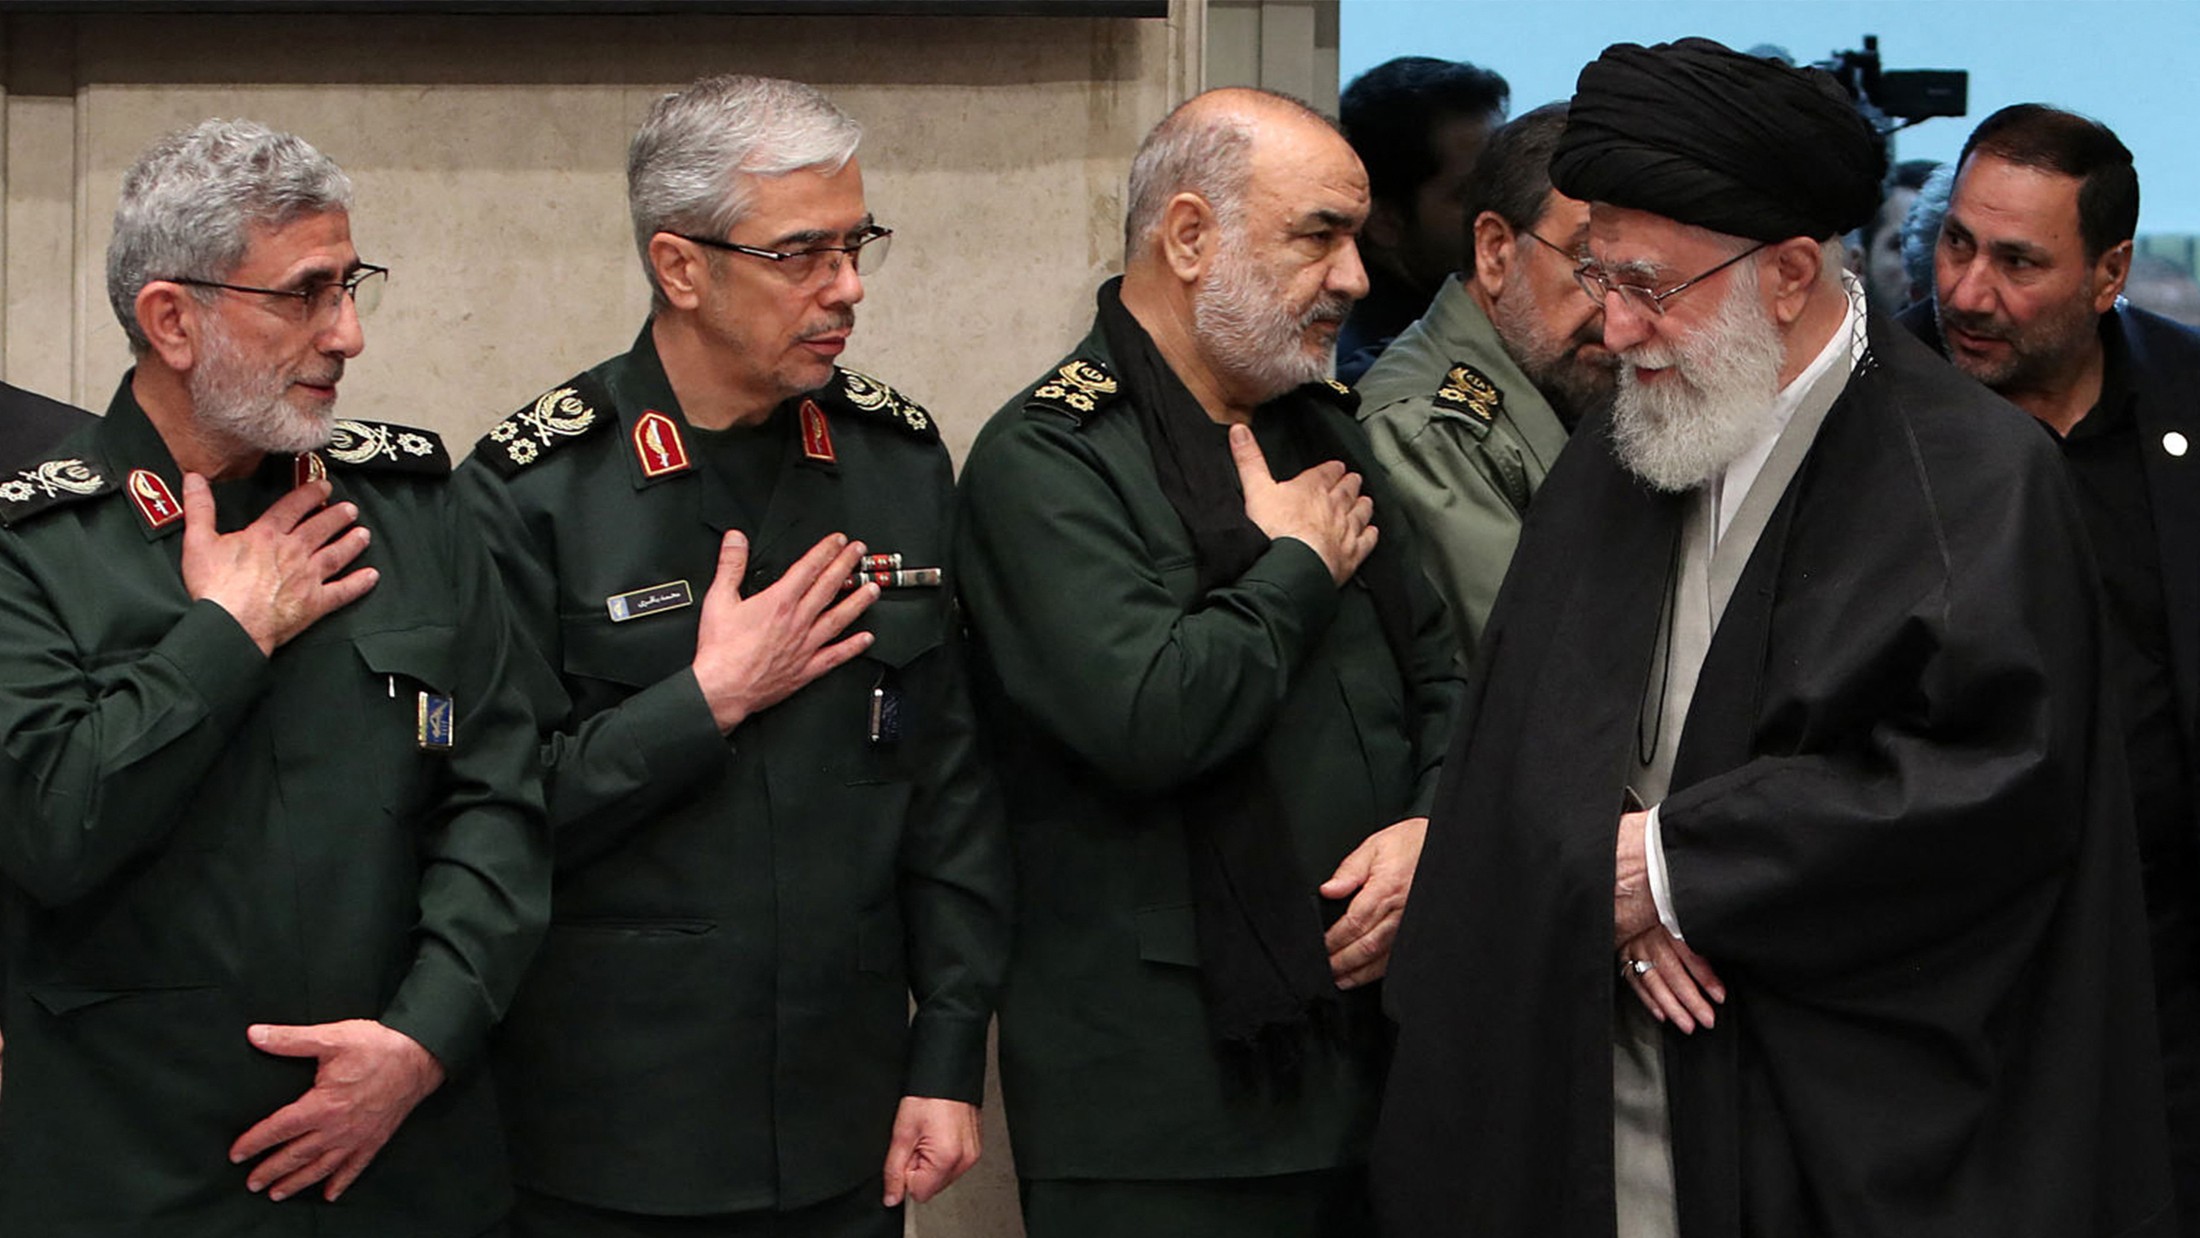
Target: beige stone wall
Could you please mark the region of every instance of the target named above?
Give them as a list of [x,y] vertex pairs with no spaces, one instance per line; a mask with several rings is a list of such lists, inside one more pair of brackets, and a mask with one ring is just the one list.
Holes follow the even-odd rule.
[[210,115],[242,115],[303,134],[337,159],[358,183],[353,232],[363,256],[396,272],[345,385],[346,413],[432,426],[461,448],[535,391],[628,345],[647,305],[625,220],[623,147],[652,97],[706,72],[750,70],[816,83],[864,123],[866,184],[876,217],[898,230],[891,262],[870,282],[847,363],[888,380],[935,410],[958,454],[984,416],[1082,334],[1094,284],[1118,264],[1121,179],[1137,140],[1195,78],[1180,62],[1182,41],[1171,21],[1073,18],[92,16],[16,17],[0,22],[0,61],[6,68],[0,376],[99,409],[129,357],[104,295],[102,260],[121,171],[153,136]]

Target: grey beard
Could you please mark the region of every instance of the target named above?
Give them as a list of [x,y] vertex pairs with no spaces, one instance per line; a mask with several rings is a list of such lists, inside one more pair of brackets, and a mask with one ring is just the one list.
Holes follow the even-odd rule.
[[333,418],[301,412],[289,406],[283,398],[289,387],[289,375],[277,371],[254,368],[210,317],[200,342],[203,355],[187,375],[186,384],[196,418],[215,432],[259,451],[282,454],[300,453],[326,446],[333,433]]
[[1306,327],[1327,316],[1341,319],[1350,302],[1324,295],[1304,316],[1294,315],[1272,287],[1264,286],[1253,263],[1234,242],[1226,240],[1212,278],[1193,292],[1193,329],[1207,355],[1257,395],[1256,402],[1264,402],[1302,385],[1329,377],[1334,372],[1334,346],[1313,354],[1303,347]]
[[[1785,345],[1758,303],[1754,271],[1746,269],[1733,283],[1712,321],[1687,340],[1657,348],[1639,347],[1622,354],[1612,425],[1613,448],[1620,464],[1658,490],[1673,493],[1689,491],[1719,475],[1763,437],[1776,393]],[[1637,381],[1634,366],[1671,364],[1676,372],[1649,386]]]

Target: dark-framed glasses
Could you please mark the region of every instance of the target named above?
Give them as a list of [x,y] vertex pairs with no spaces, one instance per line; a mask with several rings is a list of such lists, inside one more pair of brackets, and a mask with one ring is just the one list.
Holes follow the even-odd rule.
[[798,284],[817,282],[837,275],[844,261],[852,264],[858,276],[874,274],[883,263],[890,249],[892,229],[872,225],[860,230],[844,244],[813,246],[791,251],[780,251],[681,233],[671,234],[702,246],[771,261],[792,281]]
[[270,289],[195,278],[168,277],[165,282],[287,299],[301,307],[299,312],[304,321],[317,322],[333,318],[347,295],[353,300],[357,313],[362,317],[369,315],[379,303],[390,270],[386,267],[361,263],[340,280],[320,280],[292,289]]
[[1697,275],[1661,292],[1642,285],[1616,282],[1605,269],[1593,261],[1584,262],[1573,271],[1576,281],[1590,299],[1602,308],[1610,294],[1617,293],[1637,312],[1654,317],[1663,316],[1666,301],[1768,247],[1769,242],[1762,242]]

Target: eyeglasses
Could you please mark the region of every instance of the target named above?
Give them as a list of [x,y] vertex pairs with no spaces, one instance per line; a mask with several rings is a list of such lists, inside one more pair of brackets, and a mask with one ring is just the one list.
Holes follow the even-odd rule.
[[1584,265],[1589,261],[1584,255],[1576,251],[1570,251],[1542,237],[1530,229],[1521,229],[1519,234],[1527,236],[1564,259],[1569,263],[1577,267]]
[[1574,271],[1575,279],[1586,295],[1601,307],[1609,295],[1616,292],[1636,311],[1654,317],[1664,315],[1664,302],[1768,247],[1769,242],[1756,245],[1720,263],[1714,267],[1661,292],[1639,285],[1614,282],[1604,269],[1592,261],[1585,262]]
[[873,225],[860,230],[851,241],[842,245],[821,245],[793,251],[778,251],[681,233],[671,234],[696,244],[771,261],[794,283],[805,284],[837,276],[843,261],[852,265],[859,276],[872,274],[882,265],[890,249],[893,230]]
[[167,278],[163,282],[284,298],[299,304],[304,321],[316,322],[335,317],[345,296],[351,297],[359,315],[363,317],[371,313],[380,300],[389,272],[389,268],[362,263],[341,280],[315,282],[297,289],[273,289],[239,285],[216,281],[178,277]]

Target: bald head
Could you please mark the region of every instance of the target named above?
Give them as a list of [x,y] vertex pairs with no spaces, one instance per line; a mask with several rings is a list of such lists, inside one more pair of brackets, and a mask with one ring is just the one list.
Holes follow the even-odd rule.
[[1234,417],[1292,387],[1328,375],[1337,327],[1367,284],[1355,243],[1369,210],[1368,178],[1356,155],[1331,122],[1294,100],[1259,90],[1232,88],[1205,93],[1180,106],[1145,140],[1133,164],[1122,298],[1203,404]]
[[1207,91],[1184,102],[1155,127],[1142,143],[1131,167],[1125,225],[1126,260],[1135,260],[1140,250],[1151,243],[1169,201],[1181,193],[1194,193],[1205,199],[1224,222],[1235,222],[1253,172],[1256,147],[1320,147],[1331,144],[1350,152],[1335,124],[1294,98],[1253,88],[1231,87]]

